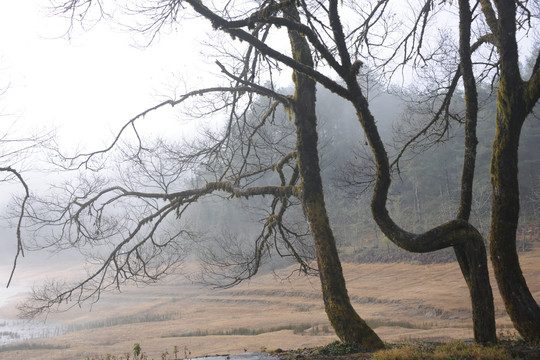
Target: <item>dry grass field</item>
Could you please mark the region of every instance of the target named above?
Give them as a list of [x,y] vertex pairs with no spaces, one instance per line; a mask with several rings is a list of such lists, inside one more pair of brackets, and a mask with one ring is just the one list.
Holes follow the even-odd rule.
[[[142,288],[130,288],[120,294],[110,294],[90,309],[84,308],[52,316],[49,320],[70,323],[78,330],[57,337],[29,340],[38,346],[33,350],[0,351],[0,359],[83,359],[110,354],[119,356],[131,351],[135,342],[139,343],[149,358],[160,359],[162,352],[168,351],[170,359],[174,359],[173,350],[176,345],[179,358],[280,348],[293,349],[326,344],[335,340],[324,312],[317,277],[293,276],[283,280],[269,272],[232,289],[218,290],[197,286],[182,278],[171,278],[166,283]],[[465,339],[473,337],[468,292],[457,263],[428,265],[392,264],[344,264],[349,292],[357,310],[386,342],[418,339],[440,340],[451,339]],[[528,283],[536,298],[540,300],[540,245],[532,251],[522,254],[521,261]],[[497,326],[503,335],[511,335],[513,331],[495,287]],[[10,304],[0,308],[0,318],[13,317],[13,306]],[[284,269],[282,275],[289,275],[291,269]]]

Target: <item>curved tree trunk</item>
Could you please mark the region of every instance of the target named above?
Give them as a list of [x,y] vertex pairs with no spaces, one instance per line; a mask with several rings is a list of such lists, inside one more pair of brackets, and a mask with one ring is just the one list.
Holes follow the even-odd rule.
[[[468,181],[462,194],[462,199],[464,203],[462,217],[434,228],[422,234],[414,234],[401,229],[391,218],[386,208],[387,197],[391,182],[390,165],[386,151],[367,101],[357,81],[357,76],[362,63],[358,61],[352,63],[346,43],[337,8],[337,0],[331,0],[329,6],[330,21],[341,64],[336,70],[345,81],[347,88],[346,98],[353,104],[375,158],[377,170],[371,207],[374,220],[386,236],[399,247],[412,252],[430,252],[453,246],[455,250],[465,279],[469,288],[472,304],[475,341],[486,344],[497,342],[496,336],[493,298],[489,278],[486,252],[482,235],[465,219],[468,217],[465,203],[469,203],[472,196],[472,180],[475,174],[466,167],[474,164],[476,144],[465,153],[464,175]],[[465,28],[460,34],[462,38],[460,51],[470,52],[470,29]],[[467,11],[460,15],[470,19],[470,12],[467,0],[463,0],[460,4],[465,6]],[[472,71],[471,64],[463,66],[463,70]],[[475,128],[475,119],[468,124]],[[472,142],[477,141],[473,135]],[[469,91],[475,89],[468,87]]]
[[[476,134],[478,114],[478,96],[472,62],[471,49],[471,34],[472,14],[469,0],[459,0],[460,34],[459,40],[460,70],[464,85],[466,113],[465,122],[465,146],[461,182],[460,201],[456,218],[469,222],[472,206],[474,178],[478,140]],[[475,264],[482,264],[482,267],[487,266],[486,251],[482,239],[479,235],[480,240],[470,242],[465,238],[466,244],[454,246],[454,251],[469,290],[471,298],[475,339],[482,343],[496,343],[496,331],[494,317],[493,296],[488,271],[476,271]],[[481,246],[483,249],[470,249],[475,246]]]
[[400,228],[391,218],[386,208],[387,196],[391,181],[389,161],[373,117],[369,110],[367,102],[357,82],[352,80],[347,84],[351,95],[350,99],[354,106],[376,159],[377,167],[377,174],[371,206],[373,215],[376,222],[385,235],[398,246],[408,251],[421,253],[434,251],[453,246],[456,251],[464,277],[469,288],[472,305],[475,341],[483,344],[496,343],[496,335],[493,298],[489,278],[486,252],[482,236],[474,227],[465,220],[457,219],[441,225],[421,234],[410,233]]
[[[329,222],[326,210],[319,164],[317,145],[318,140],[317,129],[317,120],[315,111],[316,91],[316,83],[308,77],[295,72],[293,76],[296,90],[293,105],[297,135],[297,148],[299,171],[302,181],[302,201],[314,239],[326,313],[338,337],[345,342],[357,343],[364,348],[373,350],[384,348],[384,343],[356,312],[350,302],[346,287],[334,237]],[[313,66],[311,54],[307,41],[297,33],[289,30],[289,37],[294,58],[306,65]],[[289,10],[289,16],[294,16],[296,12],[294,8]]]

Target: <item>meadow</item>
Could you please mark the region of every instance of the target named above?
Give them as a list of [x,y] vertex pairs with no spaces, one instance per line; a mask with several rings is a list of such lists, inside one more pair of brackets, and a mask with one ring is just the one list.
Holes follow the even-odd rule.
[[[324,312],[318,278],[296,275],[294,266],[274,272],[269,272],[231,289],[215,289],[195,284],[181,276],[171,277],[165,282],[152,286],[127,288],[120,294],[110,293],[99,302],[90,307],[75,308],[68,312],[50,315],[48,321],[61,322],[66,333],[58,336],[16,342],[0,347],[0,359],[82,359],[126,355],[137,342],[149,358],[160,359],[163,352],[174,353],[179,358],[278,349],[294,349],[324,345],[336,340]],[[457,263],[419,265],[403,263],[381,264],[359,264],[343,263],[350,295],[357,310],[386,342],[393,343],[416,340],[435,341],[472,338],[472,324],[468,292]],[[540,248],[537,244],[532,251],[522,253],[520,259],[524,273],[536,299],[540,299]],[[498,332],[502,337],[514,337],[515,333],[502,304],[493,278]],[[14,318],[15,312],[13,305],[22,298],[15,295],[0,308],[0,318]]]

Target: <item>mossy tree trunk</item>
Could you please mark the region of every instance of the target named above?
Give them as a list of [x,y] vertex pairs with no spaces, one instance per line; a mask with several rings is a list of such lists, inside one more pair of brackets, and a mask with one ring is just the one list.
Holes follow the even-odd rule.
[[386,208],[386,202],[391,181],[389,161],[381,139],[376,128],[375,121],[368,108],[366,102],[358,85],[352,85],[350,89],[358,116],[363,126],[368,140],[375,156],[377,164],[377,175],[371,205],[373,216],[381,231],[393,242],[398,246],[408,251],[421,253],[430,252],[450,247],[456,250],[462,271],[470,292],[473,314],[473,324],[475,341],[483,344],[496,343],[496,335],[493,298],[489,278],[486,250],[482,236],[474,227],[465,220],[457,219],[441,225],[421,234],[414,234],[401,229],[391,218]]
[[[293,77],[296,91],[294,96],[293,107],[297,137],[297,148],[299,171],[302,181],[302,201],[314,240],[325,308],[328,318],[338,337],[345,342],[357,343],[364,348],[373,350],[384,348],[384,343],[357,313],[350,302],[334,237],[326,210],[321,176],[320,171],[317,144],[318,144],[317,121],[315,110],[316,94],[316,84],[314,80],[295,71]],[[289,36],[293,58],[303,64],[313,67],[313,62],[310,49],[305,38],[294,31],[289,30]],[[287,16],[297,17],[297,10],[292,6],[287,12]]]
[[492,192],[492,210],[490,244],[491,258],[497,283],[507,311],[515,327],[524,338],[531,341],[540,341],[540,308],[533,297],[526,283],[520,267],[516,244],[516,234],[519,216],[518,153],[519,136],[522,120],[522,111],[517,110],[516,105],[516,93],[502,86],[498,95],[498,106],[496,124],[496,135],[492,150],[491,178]]
[[492,212],[490,242],[491,258],[497,283],[507,311],[515,327],[526,340],[540,342],[540,308],[531,294],[521,270],[516,245],[516,234],[520,212],[518,173],[518,148],[521,129],[526,117],[532,110],[538,99],[540,91],[540,74],[538,58],[531,79],[526,82],[522,80],[519,69],[518,50],[516,39],[516,3],[512,0],[497,1],[498,19],[484,7],[485,17],[491,16],[491,29],[497,36],[497,44],[500,60],[500,77],[497,98],[496,133],[492,148],[491,176],[492,196]]
[[[460,70],[464,85],[466,113],[465,120],[465,144],[461,182],[460,201],[456,218],[468,222],[471,214],[473,194],[473,188],[478,140],[476,133],[478,114],[478,96],[472,62],[471,37],[472,14],[469,0],[459,0],[459,16],[460,20],[459,33],[459,40]],[[477,341],[483,343],[496,343],[496,331],[494,317],[493,295],[487,270],[477,270],[475,264],[481,264],[486,267],[486,250],[482,240],[479,235],[477,241],[470,241],[470,237],[464,239],[464,243],[453,247],[461,270],[470,292],[472,308],[474,332]],[[482,247],[477,249],[471,249],[471,247]]]
[[[332,51],[319,42],[317,35],[310,29],[294,23],[281,22],[276,18],[271,19],[273,23],[301,31],[307,36],[318,53],[336,72],[347,86],[343,87],[300,61],[299,53],[294,52],[295,60],[249,36],[237,27],[266,21],[262,13],[243,21],[229,23],[210,11],[198,0],[187,0],[200,14],[210,19],[215,27],[223,28],[229,33],[249,42],[263,53],[301,73],[307,75],[340,96],[349,100],[355,108],[377,162],[377,174],[371,206],[374,219],[388,238],[405,250],[416,252],[429,252],[452,246],[455,250],[464,276],[470,290],[473,307],[473,316],[476,341],[483,343],[495,342],[493,299],[489,282],[484,244],[481,235],[468,221],[469,208],[472,197],[472,184],[475,150],[469,145],[477,141],[472,133],[467,139],[463,176],[462,201],[456,219],[421,234],[412,234],[402,229],[393,222],[386,208],[387,197],[390,184],[390,166],[386,152],[367,102],[357,82],[358,70],[362,63],[358,61],[352,62],[338,13],[338,0],[330,0],[327,6],[333,38]],[[521,81],[517,59],[516,24],[516,2],[512,0],[480,0],[485,22],[492,31],[482,39],[496,45],[500,56],[500,73],[499,108],[497,118],[497,137],[493,145],[494,151],[492,166],[493,208],[492,227],[490,243],[496,276],[509,313],[517,327],[525,338],[532,339],[537,337],[538,330],[524,331],[533,327],[530,322],[537,323],[538,307],[527,288],[520,270],[515,245],[515,234],[519,209],[519,195],[517,185],[517,150],[520,129],[524,119],[538,100],[540,93],[540,56],[536,62],[531,79],[527,82]],[[469,0],[459,2],[461,8],[467,7],[467,11],[460,14],[460,39],[469,41],[470,29],[465,29],[471,19]],[[470,84],[471,77],[464,73],[471,70],[471,64],[462,61],[460,69],[464,74],[468,115],[475,111]],[[314,210],[325,203],[323,198],[317,199],[311,192],[314,188],[306,182],[304,205]],[[298,125],[302,124],[310,115],[297,107]],[[469,43],[465,48],[461,42],[460,53],[465,61],[470,55]],[[319,219],[319,213],[307,211],[311,221]],[[473,120],[468,118],[467,129],[474,128]],[[318,236],[317,226],[311,223],[314,236]],[[299,101],[305,89],[299,89],[296,95]],[[305,167],[304,180],[311,178]],[[299,85],[302,77],[297,74],[295,79]],[[517,325],[528,320],[527,326]],[[310,166],[307,161],[300,166]],[[301,46],[299,42],[292,46]]]
[[[408,251],[421,253],[434,251],[449,247],[454,248],[465,280],[470,292],[473,316],[473,324],[475,341],[483,344],[496,343],[496,334],[493,297],[489,279],[486,250],[482,236],[468,221],[472,196],[472,182],[474,178],[474,167],[476,155],[476,91],[472,76],[472,64],[465,61],[460,70],[465,72],[465,85],[469,102],[468,109],[466,148],[462,178],[462,188],[460,209],[455,220],[441,225],[421,234],[414,234],[401,229],[390,216],[386,208],[387,197],[391,182],[390,165],[386,151],[368,104],[356,79],[356,70],[352,64],[347,77],[347,87],[349,91],[349,99],[355,107],[359,119],[374,155],[377,166],[376,180],[371,205],[373,216],[379,227],[388,238],[398,246]],[[470,12],[468,1],[459,1],[464,11],[460,14],[462,21],[469,22],[467,27],[460,29],[460,53],[470,58]]]

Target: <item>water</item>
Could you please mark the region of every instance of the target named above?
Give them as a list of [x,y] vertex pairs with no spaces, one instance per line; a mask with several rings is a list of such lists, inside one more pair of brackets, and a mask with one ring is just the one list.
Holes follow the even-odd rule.
[[0,346],[16,342],[40,338],[51,337],[57,336],[65,333],[64,327],[59,324],[49,322],[20,320],[8,320],[0,319]]

